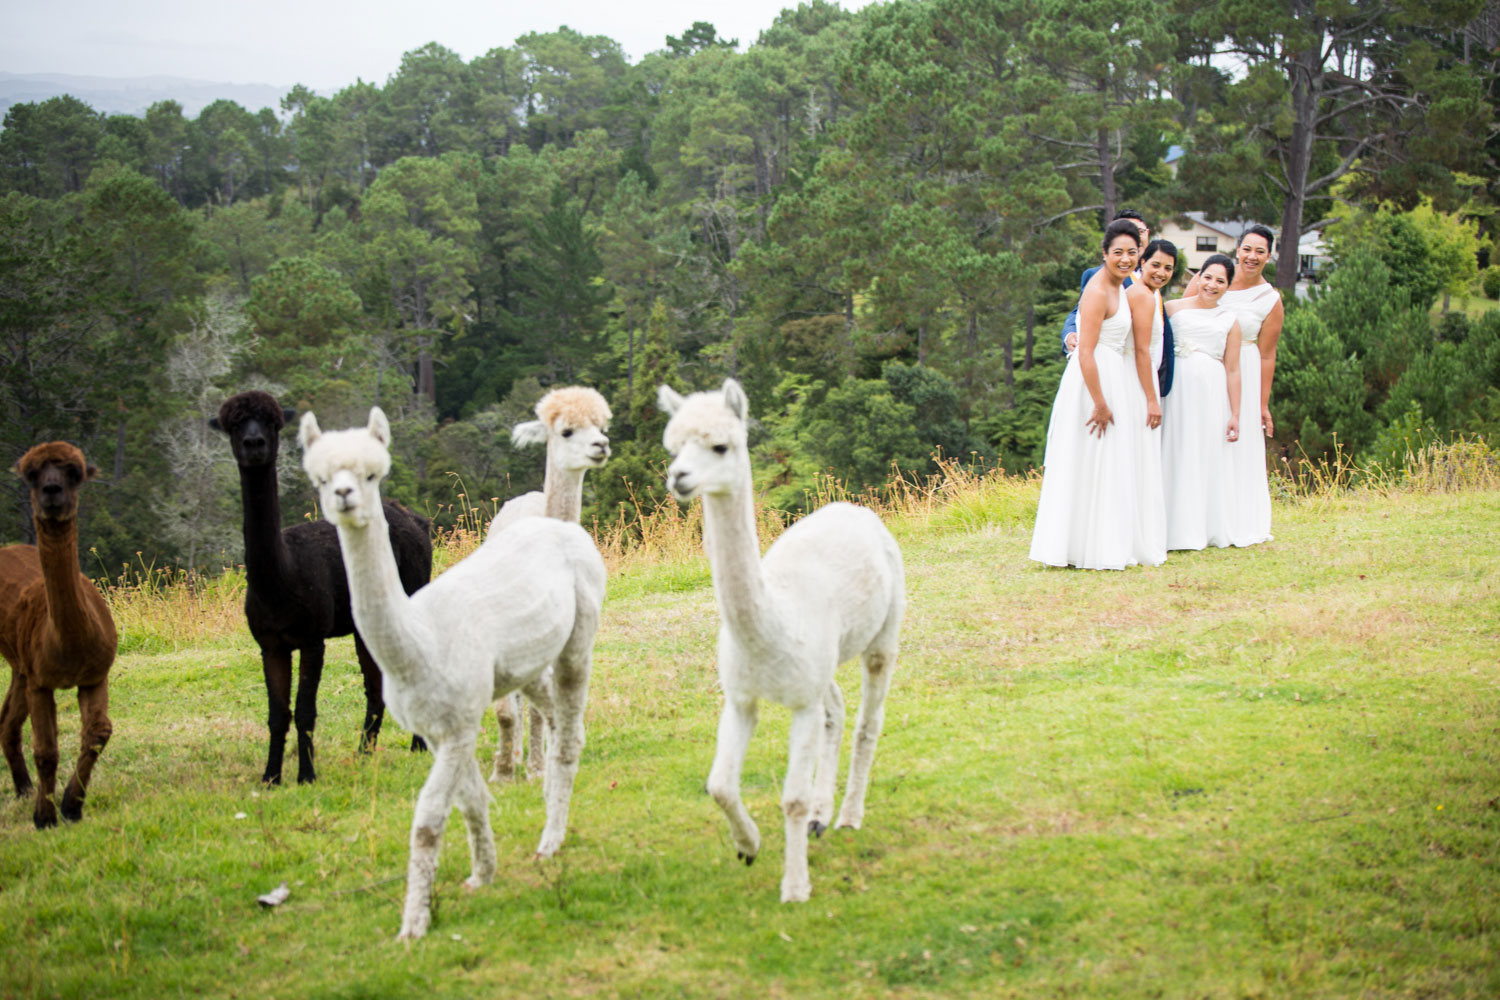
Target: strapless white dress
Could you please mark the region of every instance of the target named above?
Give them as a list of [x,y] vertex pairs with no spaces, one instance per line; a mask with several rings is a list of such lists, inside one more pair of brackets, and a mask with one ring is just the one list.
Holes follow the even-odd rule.
[[1122,288],[1114,312],[1102,322],[1095,357],[1102,392],[1114,418],[1102,437],[1090,433],[1087,423],[1094,405],[1083,378],[1077,353],[1069,358],[1056,396],[1049,423],[1042,491],[1029,558],[1049,565],[1118,570],[1134,564],[1157,565],[1166,559],[1166,523],[1162,487],[1160,430],[1147,430],[1145,422],[1145,398],[1133,361],[1130,311]]
[[1164,401],[1163,465],[1168,545],[1169,550],[1198,550],[1209,546],[1226,547],[1232,544],[1234,485],[1227,426],[1231,414],[1223,356],[1228,332],[1237,315],[1221,305],[1211,309],[1182,308],[1172,315],[1176,360],[1172,391]]

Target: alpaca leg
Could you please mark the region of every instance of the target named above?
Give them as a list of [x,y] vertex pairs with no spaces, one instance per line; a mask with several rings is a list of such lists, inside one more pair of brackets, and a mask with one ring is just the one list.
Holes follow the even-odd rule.
[[21,745],[22,728],[29,713],[26,677],[18,670],[13,670],[10,684],[0,711],[0,744],[11,773],[18,798],[24,798],[32,792],[33,786],[23,755]]
[[552,725],[547,727],[546,768],[543,791],[546,808],[546,824],[536,852],[539,857],[551,856],[561,847],[566,833],[571,794],[585,740],[584,717],[591,664],[593,630],[588,630],[586,643],[576,632],[554,669]]
[[466,755],[467,766],[461,776],[462,781],[458,802],[465,820],[471,859],[471,875],[463,884],[473,890],[492,881],[497,868],[496,853],[489,815],[490,794],[482,777],[471,747]]
[[108,716],[108,679],[96,685],[79,688],[78,695],[81,723],[81,739],[80,752],[73,776],[66,787],[61,804],[61,812],[64,819],[70,821],[81,821],[85,795],[92,770],[112,733],[112,724]]
[[826,711],[821,701],[794,713],[790,728],[788,764],[783,790],[782,801],[785,823],[785,860],[781,891],[781,902],[806,902],[811,891],[807,857],[810,816],[812,809],[814,779],[824,730]]
[[547,727],[541,712],[534,704],[528,704],[527,719],[527,747],[526,770],[527,777],[533,779],[545,775],[545,748],[547,741]]
[[58,821],[54,802],[56,775],[59,759],[55,697],[53,690],[29,684],[28,698],[33,740],[33,756],[37,771],[36,797],[33,818],[37,829],[55,826]]
[[530,705],[526,713],[528,719],[533,713],[540,717],[540,725],[532,728],[535,745],[543,756],[541,767],[535,769],[529,755],[525,774],[528,779],[541,778],[543,783],[544,797],[547,772],[545,749],[547,745],[547,735],[552,729],[556,716],[553,682],[553,672],[550,667],[539,680],[521,689],[524,699],[517,704],[517,733],[521,727],[521,705]]
[[291,651],[282,649],[270,650],[262,648],[263,669],[268,699],[268,717],[267,721],[269,736],[267,762],[261,782],[277,786],[281,783],[286,736],[291,724]]
[[317,711],[317,695],[324,663],[324,644],[319,643],[303,647],[299,660],[299,672],[295,716],[297,732],[298,762],[298,784],[306,784],[316,780],[314,757],[314,734]]
[[823,704],[824,722],[821,749],[815,773],[812,811],[808,830],[812,835],[820,837],[832,822],[835,788],[845,709],[843,695],[835,680],[825,693]]
[[862,823],[866,793],[872,764],[883,723],[884,705],[895,666],[896,650],[894,646],[888,649],[866,651],[862,659],[863,673],[862,695],[851,751],[850,769],[844,798],[836,827],[858,829]]
[[519,759],[519,746],[516,739],[517,720],[519,716],[519,693],[511,692],[493,703],[499,731],[498,745],[493,760],[489,782],[511,781],[517,777],[516,763]]
[[739,858],[749,865],[756,859],[760,843],[758,828],[745,807],[740,792],[743,763],[757,722],[758,708],[754,699],[738,699],[727,692],[718,730],[715,757],[707,784],[707,790],[726,815]]
[[375,749],[384,717],[383,680],[378,666],[369,652],[357,630],[353,635],[356,657],[361,671],[366,703],[365,712],[358,749],[360,753],[369,753]]
[[410,838],[407,891],[404,904],[402,926],[397,940],[411,940],[425,935],[431,921],[430,903],[444,827],[462,778],[466,758],[472,763],[474,745],[470,744],[459,752],[452,745],[438,745],[433,748],[433,766],[420,792],[414,814]]

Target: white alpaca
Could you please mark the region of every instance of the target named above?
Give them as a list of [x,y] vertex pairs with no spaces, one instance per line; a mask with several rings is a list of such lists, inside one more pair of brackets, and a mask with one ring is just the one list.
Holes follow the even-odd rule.
[[741,800],[739,779],[762,697],[792,709],[787,771],[783,789],[786,852],[781,901],[806,902],[811,890],[807,864],[808,832],[821,835],[831,819],[845,705],[834,674],[839,663],[862,656],[863,686],[846,790],[836,826],[854,828],[861,826],[870,769],[883,721],[884,703],[894,668],[905,601],[903,562],[896,542],[873,511],[845,503],[830,504],[791,526],[761,558],[754,517],[751,468],[746,442],[746,396],[732,378],[720,390],[683,397],[664,385],[657,392],[662,410],[672,415],[663,439],[673,457],[666,483],[681,503],[701,495],[704,506],[704,540],[721,617],[717,661],[725,698],[708,790],[725,813],[740,857],[750,865],[759,851],[759,832]]
[[[492,534],[527,516],[543,516],[578,523],[580,519],[583,480],[587,470],[601,467],[611,454],[606,430],[613,414],[603,396],[591,387],[564,387],[550,391],[535,405],[537,420],[514,425],[511,441],[518,446],[546,444],[546,469],[543,490],[530,492],[508,500],[497,513],[489,529]],[[516,691],[494,704],[500,739],[489,780],[493,782],[540,776],[543,770],[544,719],[533,705],[527,717],[529,734],[526,770],[517,772],[521,748],[516,731],[521,714],[521,695]]]
[[433,753],[433,766],[418,798],[411,831],[408,882],[399,939],[407,940],[425,935],[430,921],[430,899],[443,831],[450,810],[457,804],[466,821],[471,857],[470,889],[489,883],[495,874],[496,856],[488,814],[489,795],[474,755],[483,712],[498,696],[518,688],[553,718],[545,787],[546,821],[536,855],[550,856],[563,844],[572,787],[584,741],[583,721],[593,644],[605,588],[605,568],[590,538],[579,526],[542,518],[527,519],[489,537],[479,549],[408,598],[400,584],[381,505],[378,482],[389,472],[389,424],[376,407],[366,428],[322,433],[312,413],[304,414],[298,436],[305,451],[303,466],[317,488],[326,518],[336,526],[347,572],[355,623],[381,670],[387,708],[402,725],[425,738]]

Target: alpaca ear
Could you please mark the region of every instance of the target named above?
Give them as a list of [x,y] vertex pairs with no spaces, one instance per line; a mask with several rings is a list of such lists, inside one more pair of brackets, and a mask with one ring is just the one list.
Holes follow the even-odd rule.
[[99,474],[99,468],[95,465],[91,463],[85,465],[84,476],[84,481],[88,481],[96,478]]
[[298,440],[304,451],[311,447],[322,435],[313,411],[308,411],[302,417],[299,428]]
[[216,431],[225,431],[226,429],[221,425],[217,416],[215,416],[208,419],[207,424],[210,428]]
[[669,386],[663,384],[658,387],[657,398],[658,406],[665,414],[670,415],[676,412],[684,402],[684,398]]
[[748,400],[740,383],[733,378],[725,379],[722,390],[725,404],[737,418],[744,422],[747,418],[748,406]]
[[383,445],[389,447],[391,436],[389,421],[381,408],[377,406],[371,408],[367,429],[370,434]]
[[533,445],[545,444],[547,440],[547,427],[541,420],[519,423],[513,427],[511,437],[513,444],[519,447]]
[[293,408],[282,408],[282,414],[285,426],[293,422],[297,415],[297,411]]

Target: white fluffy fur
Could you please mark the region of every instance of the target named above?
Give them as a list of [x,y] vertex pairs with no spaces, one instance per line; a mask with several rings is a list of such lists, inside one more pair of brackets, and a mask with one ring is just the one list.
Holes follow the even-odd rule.
[[708,790],[725,813],[740,857],[751,864],[759,850],[759,832],[740,798],[741,771],[762,698],[787,706],[793,712],[783,796],[786,854],[781,890],[782,902],[806,902],[811,890],[807,864],[808,834],[821,834],[831,819],[844,713],[843,697],[834,676],[838,664],[860,655],[863,669],[863,687],[847,783],[837,827],[860,827],[870,770],[883,720],[884,703],[895,664],[905,601],[903,560],[893,538],[873,511],[844,503],[830,504],[788,528],[761,558],[755,524],[750,461],[746,444],[746,397],[732,378],[720,390],[683,397],[664,385],[657,394],[662,410],[673,415],[663,439],[673,456],[666,483],[682,503],[701,495],[704,505],[704,539],[722,620],[716,657],[725,698]]
[[[579,523],[584,476],[588,470],[601,467],[611,455],[607,430],[612,414],[604,397],[592,388],[572,386],[551,390],[534,407],[539,419],[514,425],[511,440],[517,446],[546,444],[546,468],[543,490],[526,493],[506,501],[491,523],[490,532],[501,530],[526,516],[547,517]],[[541,713],[533,706],[526,717],[528,724],[527,759],[525,771],[517,771],[521,746],[516,731],[523,707],[519,691],[498,700],[494,706],[500,737],[489,780],[495,782],[544,774],[545,725]]]
[[588,535],[579,526],[546,519],[526,519],[488,537],[478,550],[408,598],[401,588],[381,506],[379,482],[389,469],[389,427],[380,409],[372,410],[368,428],[321,433],[312,413],[303,416],[299,437],[305,452],[303,467],[317,487],[326,518],[336,526],[348,576],[355,622],[382,672],[386,705],[399,723],[428,740],[434,763],[417,801],[411,832],[408,882],[399,939],[422,937],[430,923],[430,900],[444,825],[455,804],[466,820],[471,859],[470,889],[492,881],[497,860],[488,813],[489,795],[475,759],[476,738],[485,709],[499,696],[518,688],[551,716],[553,739],[548,747],[545,826],[536,853],[551,856],[563,843],[573,782],[584,740],[583,721],[593,642],[605,588],[604,564]]

